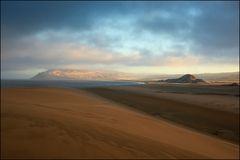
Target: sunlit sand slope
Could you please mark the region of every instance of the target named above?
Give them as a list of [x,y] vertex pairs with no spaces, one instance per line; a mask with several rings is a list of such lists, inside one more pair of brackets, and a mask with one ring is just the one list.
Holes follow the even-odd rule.
[[211,137],[159,120],[150,117],[130,110],[97,97],[95,97],[83,91],[61,89],[37,88],[33,89],[1,89],[1,158],[226,158],[238,158],[238,146],[215,138]]

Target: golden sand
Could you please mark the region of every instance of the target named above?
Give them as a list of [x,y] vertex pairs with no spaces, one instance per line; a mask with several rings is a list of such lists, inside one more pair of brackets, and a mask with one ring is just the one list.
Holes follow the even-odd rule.
[[1,89],[1,158],[84,158],[226,158],[239,158],[239,146],[216,138],[212,137],[160,120],[151,117],[128,109],[120,105],[114,104],[108,101],[94,96],[84,91],[65,89],[43,88]]

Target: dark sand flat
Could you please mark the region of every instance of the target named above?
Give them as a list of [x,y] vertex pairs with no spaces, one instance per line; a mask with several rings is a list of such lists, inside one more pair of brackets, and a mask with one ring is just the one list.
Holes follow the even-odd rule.
[[182,94],[189,93],[194,94],[220,95],[226,95],[239,96],[239,86],[233,86],[209,84],[200,85],[194,84],[172,84],[166,83],[164,84],[149,84],[142,86],[145,88],[151,88],[157,90],[157,92],[174,93],[184,93]]
[[[232,91],[231,94],[222,94],[222,89],[218,90],[217,94],[211,94],[207,91],[207,87],[206,85],[202,86],[198,85],[199,86],[189,85],[183,85],[182,87],[178,85],[179,86],[173,85],[152,85],[130,86],[112,87],[110,88],[115,89],[124,90],[136,93],[142,93],[166,99],[182,102],[191,104],[195,105],[197,104],[202,107],[212,108],[215,109],[233,113],[238,114],[239,114],[239,96],[235,96],[234,92],[234,87],[232,87]],[[199,94],[203,88],[205,88],[205,92],[207,92],[207,94]],[[194,87],[197,92],[193,93],[188,91],[193,89]],[[200,91],[196,89],[196,88],[200,88],[203,87]],[[216,87],[215,85],[215,89],[216,91]],[[222,86],[219,87],[222,88]],[[180,91],[182,92],[177,92]]]
[[87,89],[87,90],[100,96],[109,99],[113,101],[130,107],[156,117],[161,118],[172,121],[208,134],[231,141],[235,143],[239,143],[239,114],[224,111],[209,107],[202,107],[199,103],[191,104],[180,101],[173,100],[160,97],[152,96],[154,95],[138,92],[132,92],[129,90],[125,90],[120,87],[116,87],[114,88],[97,88]]
[[65,158],[133,158],[175,158],[179,159],[194,158],[221,158],[226,159],[235,158],[239,158],[239,146],[235,144],[209,136],[160,120],[151,117],[128,109],[125,106],[119,105],[79,90],[46,88],[18,89],[1,89],[1,158],[21,158],[25,159],[54,158],[58,159]]

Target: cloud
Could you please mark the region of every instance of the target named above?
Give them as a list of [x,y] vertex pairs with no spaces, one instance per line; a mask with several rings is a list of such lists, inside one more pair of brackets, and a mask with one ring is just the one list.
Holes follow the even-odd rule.
[[50,2],[46,2],[36,1],[35,2],[27,1],[16,2],[10,1],[1,1],[1,26],[5,32],[6,31],[8,35],[14,35],[18,34],[22,35],[29,34],[45,30],[57,30],[61,29],[72,30],[89,30],[98,25],[107,17],[114,15],[115,16],[127,13],[130,8],[126,6],[128,6],[128,2],[125,3],[121,2],[81,2],[73,1],[65,2],[67,1],[58,2],[54,1]]
[[28,36],[20,41],[16,42],[15,47],[7,48],[3,47],[3,51],[4,53],[2,57],[2,69],[7,70],[20,69],[18,70],[29,68],[53,68],[57,66],[62,66],[70,64],[93,64],[91,65],[100,64],[106,64],[104,65],[118,63],[129,64],[134,63],[134,61],[138,60],[138,54],[122,54],[118,53],[110,52],[101,48],[97,48],[76,42],[75,43],[67,41],[62,41],[62,37],[60,40],[54,39],[54,41],[43,39],[39,39],[35,36],[31,37]]
[[1,71],[10,71],[14,74],[16,70],[28,69],[31,68],[35,69],[62,68],[69,66],[85,66],[90,67],[105,66],[105,68],[113,68],[118,65],[130,68],[146,66],[166,67],[193,66],[193,65],[206,66],[212,63],[216,64],[239,65],[239,2],[129,2],[81,2],[73,1],[69,2],[65,1],[61,2],[32,2],[28,1],[24,2],[11,2],[3,1],[1,4]]
[[[73,64],[77,65],[82,64],[96,65],[97,64],[103,65],[122,64],[128,66],[137,66],[152,65],[161,66],[173,64],[175,60],[176,65],[182,63],[188,60],[184,54],[169,53],[161,54],[163,55],[153,54],[151,51],[144,48],[140,49],[136,48],[135,47],[134,52],[128,53],[123,53],[106,50],[100,47],[93,46],[83,43],[77,41],[73,42],[68,36],[72,36],[74,35],[64,34],[59,35],[58,33],[47,33],[52,36],[48,37],[43,34],[39,35],[28,36],[23,38],[19,41],[15,42],[14,47],[5,48],[5,46],[1,47],[4,53],[2,56],[2,70],[12,70],[32,68],[46,68],[46,69]],[[190,61],[188,64],[192,64]]]
[[[138,22],[140,29],[144,31],[148,31],[153,34],[164,35],[169,35],[170,38],[175,39],[175,41],[184,41],[191,42],[191,48],[193,53],[209,56],[236,56],[240,53],[236,50],[239,48],[239,29],[239,8],[236,6],[239,6],[238,2],[198,2],[196,7],[196,2],[189,2],[187,6],[183,7],[179,4],[178,9],[172,12],[167,11],[163,12],[161,10],[149,17],[145,17],[145,19],[139,19]],[[220,54],[221,50],[224,50],[225,54]]]

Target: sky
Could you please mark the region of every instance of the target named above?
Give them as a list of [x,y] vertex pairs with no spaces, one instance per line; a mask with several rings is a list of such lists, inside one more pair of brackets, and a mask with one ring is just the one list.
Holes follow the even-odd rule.
[[140,1],[114,2],[108,1],[102,2],[58,1],[34,1],[23,2],[19,1],[1,1],[1,78],[28,78],[33,76],[39,72],[50,69],[59,68],[102,70],[112,70],[130,73],[147,74],[164,74],[205,73],[228,72],[239,71],[239,1],[226,2],[222,1],[203,1],[193,2],[189,1],[149,2]]

